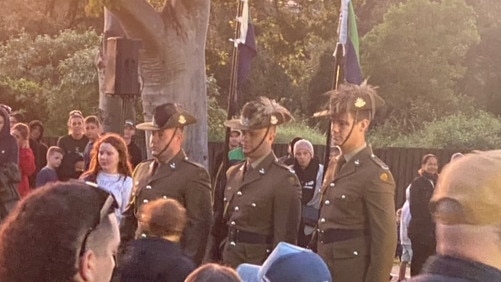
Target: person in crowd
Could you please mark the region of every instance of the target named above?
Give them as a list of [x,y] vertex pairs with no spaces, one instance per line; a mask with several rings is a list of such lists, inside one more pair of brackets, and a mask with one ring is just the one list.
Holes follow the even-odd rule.
[[287,281],[288,282],[302,282],[306,281],[317,282],[330,282],[337,278],[332,277],[326,264],[319,255],[311,251],[288,243],[280,242],[270,255],[262,265],[242,264],[237,267],[237,272],[244,282],[258,282],[262,281],[277,282]]
[[74,110],[69,113],[68,123],[67,123],[69,134],[65,136],[60,137],[57,142],[57,146],[61,148],[65,153],[61,165],[58,170],[58,174],[59,180],[64,181],[75,178],[78,178],[85,168],[84,166],[83,153],[86,146],[89,140],[85,135],[84,118],[81,112],[77,110]]
[[209,230],[212,223],[211,195],[212,191],[208,172],[203,166],[189,160],[182,148],[182,144],[185,137],[184,127],[196,123],[196,119],[179,105],[172,103],[167,103],[156,107],[153,112],[153,120],[136,125],[136,129],[151,131],[149,145],[154,159],[140,163],[134,171],[133,177],[135,185],[131,203],[126,213],[121,230],[122,240],[126,242],[134,238],[137,227],[137,217],[142,205],[158,198],[171,198],[177,200],[186,208],[188,217],[188,224],[181,240],[181,245],[186,255],[198,265],[203,259],[207,243]]
[[199,267],[186,278],[185,282],[240,282],[242,281],[239,276],[235,270],[229,267],[213,263],[208,263]]
[[186,210],[180,203],[173,199],[164,199],[160,198],[143,205],[140,212],[139,223],[139,228],[143,236],[133,241],[126,247],[126,251],[121,258],[117,274],[120,282],[139,282],[144,281],[157,282],[183,282],[186,278],[195,268],[193,261],[184,255],[180,243],[181,238],[187,222]]
[[407,267],[411,262],[413,253],[412,250],[412,246],[411,241],[408,236],[408,232],[407,232],[411,217],[409,207],[410,189],[410,185],[406,190],[406,200],[400,210],[399,222],[400,222],[399,230],[400,238],[400,243],[402,252],[400,262],[398,281],[406,281],[406,276]]
[[112,194],[117,202],[118,206],[115,212],[118,222],[121,223],[122,215],[126,209],[129,203],[133,188],[132,171],[129,160],[128,152],[125,142],[122,137],[114,133],[107,133],[99,138],[93,147],[91,154],[90,168],[82,174],[80,178],[84,180],[95,182],[103,189]]
[[127,146],[129,152],[130,160],[133,170],[143,159],[141,150],[138,146],[134,141],[133,139],[136,133],[134,122],[131,120],[126,120],[124,126],[123,133],[123,137],[127,145]]
[[501,150],[471,153],[445,166],[440,175],[437,185],[430,202],[430,209],[436,224],[437,254],[429,258],[420,275],[413,277],[411,281],[423,282],[434,281],[501,281],[501,216],[501,173]]
[[9,113],[10,107],[2,104],[0,107],[0,189],[0,221],[4,219],[7,215],[15,206],[20,198],[18,191],[18,184],[21,180],[20,172],[18,167],[19,151],[17,140],[10,133],[10,126]]
[[56,146],[51,146],[48,150],[46,155],[47,161],[46,166],[41,169],[38,173],[36,177],[36,183],[35,188],[38,188],[45,185],[45,184],[58,181],[57,172],[58,168],[61,164],[64,153],[62,149]]
[[101,123],[98,117],[94,115],[89,115],[84,120],[85,131],[85,135],[89,140],[84,149],[83,156],[84,160],[84,164],[85,170],[88,170],[90,165],[91,159],[92,158],[91,153],[93,150],[93,145],[99,138],[102,133],[102,128]]
[[330,96],[328,115],[331,121],[331,133],[334,144],[340,148],[342,154],[330,160],[322,189],[323,195],[318,223],[318,237],[311,242],[314,249],[316,240],[319,255],[325,260],[331,272],[333,279],[339,281],[387,281],[391,272],[397,241],[394,195],[395,191],[395,182],[387,165],[373,154],[371,147],[366,142],[366,134],[377,110],[385,104],[382,98],[376,94],[376,90],[365,81],[360,85],[346,83],[341,85],[339,89],[328,92]]
[[[227,183],[224,192],[223,204],[219,204],[225,208],[216,212],[216,221],[215,228],[227,228],[227,237],[223,242],[222,260],[224,264],[235,267],[242,263],[249,263],[260,264],[266,259],[273,248],[281,241],[296,244],[301,214],[301,188],[296,175],[286,166],[279,162],[272,150],[272,145],[275,140],[278,126],[293,119],[288,110],[274,101],[261,96],[259,99],[246,103],[242,109],[240,118],[229,120],[223,124],[227,127],[240,129],[242,133],[242,148],[246,156],[246,161],[230,167],[226,174]],[[214,255],[222,243],[213,240],[210,257],[215,260]],[[213,230],[212,235],[218,234],[226,230]]]
[[312,143],[305,139],[301,139],[294,144],[293,153],[294,151],[295,160],[292,167],[298,177],[302,187],[302,218],[298,234],[298,246],[305,247],[310,243],[318,218],[320,205],[322,177],[323,177],[323,166],[318,159],[314,157],[314,149]]
[[21,173],[21,182],[19,183],[18,190],[21,197],[22,198],[26,197],[30,192],[32,190],[29,183],[29,177],[35,172],[36,168],[35,162],[34,155],[32,151],[29,147],[29,128],[27,124],[21,123],[17,123],[11,127],[11,134],[17,141],[19,149],[19,169]]
[[428,207],[429,202],[432,196],[438,176],[438,158],[432,154],[427,154],[422,157],[421,166],[418,172],[419,176],[412,181],[410,188],[409,208],[411,218],[408,229],[408,235],[411,241],[413,252],[411,264],[411,276],[418,275],[428,257],[432,256],[435,252],[436,245],[435,234],[435,225]]
[[17,140],[11,135],[10,130],[11,127],[8,112],[2,107],[0,107],[0,165],[5,165],[9,163],[13,163],[17,165],[19,157],[18,146]]
[[245,156],[242,150],[241,146],[241,142],[242,132],[235,128],[231,128],[228,143],[228,149],[227,153],[229,158],[225,168],[221,166],[224,160],[223,157],[225,150],[220,151],[215,158],[214,165],[214,169],[212,175],[214,178],[221,169],[221,173],[225,173],[228,168],[238,162],[245,160]]
[[30,147],[34,154],[36,167],[35,171],[29,179],[31,187],[36,187],[36,177],[40,170],[46,166],[47,162],[47,157],[46,159],[48,149],[47,145],[42,142],[43,135],[44,131],[44,127],[42,122],[38,120],[34,120],[29,122],[30,136]]
[[65,183],[53,183],[35,191],[21,201],[17,207],[4,222],[0,228],[0,281],[82,281],[109,282],[115,265],[114,258],[119,242],[118,224],[113,213],[114,204],[113,197],[95,186],[74,181]]
[[16,111],[12,111],[9,116],[9,119],[11,127],[16,124],[20,122],[23,122],[24,120],[23,116],[20,112]]
[[295,159],[294,152],[294,144],[298,141],[302,139],[301,137],[294,137],[288,144],[287,151],[287,155],[280,157],[279,160],[280,161],[286,165],[289,166],[293,164]]

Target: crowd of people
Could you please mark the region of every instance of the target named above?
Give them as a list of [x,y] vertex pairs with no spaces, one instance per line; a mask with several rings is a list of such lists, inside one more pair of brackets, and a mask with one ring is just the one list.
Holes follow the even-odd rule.
[[[410,264],[411,281],[496,281],[501,278],[501,223],[497,215],[501,210],[501,176],[497,173],[501,167],[501,151],[492,151],[455,154],[439,175],[439,159],[431,153],[423,156],[418,174],[406,190],[406,201],[395,215],[395,182],[387,165],[373,154],[365,136],[376,113],[384,104],[373,86],[364,83],[360,85],[344,84],[331,92],[327,110],[317,114],[330,120],[333,144],[328,165],[324,167],[307,138],[296,137],[290,142],[288,155],[278,159],[272,149],[279,126],[293,120],[290,111],[274,101],[264,97],[244,104],[240,117],[224,122],[230,134],[227,150],[218,156],[218,165],[211,174],[201,165],[190,160],[184,151],[185,128],[198,120],[179,104],[167,103],[154,108],[152,121],[137,124],[125,120],[123,135],[104,133],[99,117],[91,115],[86,117],[78,110],[70,111],[68,119],[68,135],[59,138],[58,145],[47,148],[42,141],[44,127],[41,121],[24,122],[4,104],[0,109],[0,193],[2,222],[0,228],[0,281],[319,281],[389,281],[398,242],[401,246],[399,281],[407,280],[406,271]],[[141,152],[133,140],[136,129],[149,132],[149,147],[153,158],[142,161]],[[480,252],[477,244],[485,246]]]

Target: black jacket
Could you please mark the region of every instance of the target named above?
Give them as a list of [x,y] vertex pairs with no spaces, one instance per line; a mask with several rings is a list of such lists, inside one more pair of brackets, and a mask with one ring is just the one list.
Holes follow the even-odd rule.
[[0,108],[0,114],[4,120],[4,124],[0,131],[0,165],[4,165],[9,163],[13,163],[18,164],[19,152],[17,142],[15,138],[10,134],[10,128],[9,115],[4,109]]
[[188,275],[195,269],[195,265],[190,259],[183,255],[182,249],[178,243],[174,243],[157,237],[148,237],[132,241],[127,247],[124,254],[118,262],[117,277],[114,281],[129,282],[158,282],[172,282],[177,281],[181,282],[185,280]]
[[435,184],[433,180],[425,176],[420,176],[415,178],[411,184],[410,191],[410,196],[409,203],[411,218],[408,229],[408,235],[411,241],[415,241],[425,245],[435,245],[435,227],[429,208],[429,203],[433,194]]

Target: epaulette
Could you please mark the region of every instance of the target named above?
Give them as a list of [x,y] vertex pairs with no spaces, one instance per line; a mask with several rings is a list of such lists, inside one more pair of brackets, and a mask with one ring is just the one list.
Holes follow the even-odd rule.
[[282,169],[284,169],[293,174],[295,174],[295,171],[290,167],[286,165],[282,162],[277,159],[275,159],[275,161],[273,163]]
[[190,158],[186,157],[182,159],[184,162],[200,168],[204,168],[205,170],[205,167],[203,165],[193,161],[192,161],[188,159]]
[[375,155],[373,154],[371,154],[371,159],[374,163],[380,167],[385,170],[389,170],[389,167],[380,159]]

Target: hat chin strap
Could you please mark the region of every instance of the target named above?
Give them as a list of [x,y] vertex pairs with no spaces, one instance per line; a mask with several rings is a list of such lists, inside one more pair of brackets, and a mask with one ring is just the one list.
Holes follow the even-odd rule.
[[359,111],[357,110],[355,113],[355,115],[353,123],[349,132],[347,136],[343,141],[341,144],[337,145],[338,146],[341,148],[346,142],[350,137],[352,133],[356,122],[357,122],[358,116]]
[[177,132],[178,128],[176,126],[175,130],[172,135],[169,141],[166,145],[160,152],[153,156],[157,157],[161,156],[161,154],[165,152],[169,147],[173,140],[173,139]]
[[266,131],[263,137],[260,142],[254,149],[247,153],[245,154],[248,155],[254,153],[255,151],[259,149],[262,144],[263,144],[265,139],[266,139],[267,135],[268,134],[271,127],[269,126],[268,126]]

